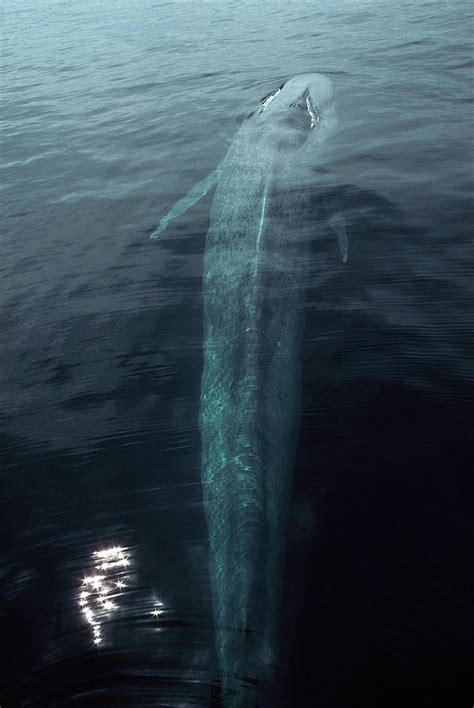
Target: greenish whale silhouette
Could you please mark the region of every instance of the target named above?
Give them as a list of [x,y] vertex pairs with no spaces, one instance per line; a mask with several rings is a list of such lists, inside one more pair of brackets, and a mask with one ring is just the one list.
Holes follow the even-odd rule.
[[[278,649],[276,639],[287,510],[291,489],[292,469],[300,416],[300,348],[303,326],[304,289],[302,276],[309,241],[299,223],[298,192],[296,177],[302,147],[311,141],[317,146],[334,122],[332,80],[320,74],[306,74],[295,77],[262,99],[256,110],[245,119],[220,166],[197,185],[165,215],[150,238],[157,238],[169,223],[216,186],[204,256],[204,363],[201,388],[200,425],[202,449],[202,483],[210,546],[210,572],[223,705],[231,707],[257,705],[259,693],[271,684]],[[330,223],[337,235],[343,261],[347,260],[347,237],[342,215],[335,216]]]

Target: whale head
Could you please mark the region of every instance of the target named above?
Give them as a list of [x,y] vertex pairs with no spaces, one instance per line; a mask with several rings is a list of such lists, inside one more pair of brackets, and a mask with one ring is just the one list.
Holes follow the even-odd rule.
[[261,99],[259,106],[248,118],[259,132],[264,131],[279,147],[289,149],[296,149],[302,146],[314,131],[317,131],[327,124],[327,118],[332,112],[334,89],[333,82],[327,77],[321,74],[312,73],[299,75],[291,79]]

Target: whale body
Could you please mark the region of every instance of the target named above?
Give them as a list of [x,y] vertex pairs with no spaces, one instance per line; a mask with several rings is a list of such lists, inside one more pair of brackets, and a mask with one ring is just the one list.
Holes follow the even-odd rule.
[[[276,639],[285,535],[294,453],[298,434],[300,397],[300,351],[303,328],[304,272],[308,242],[306,231],[300,227],[298,191],[293,184],[302,148],[313,138],[316,146],[333,121],[333,83],[321,74],[306,74],[295,77],[265,97],[243,123],[219,168],[197,185],[161,221],[151,238],[156,238],[170,222],[216,185],[204,255],[203,297],[204,301],[204,354],[199,421],[201,437],[201,469],[204,506],[209,534],[209,566],[223,705],[235,707],[256,706],[261,692],[271,684],[278,648]],[[334,221],[343,260],[347,259],[347,239],[341,218]]]

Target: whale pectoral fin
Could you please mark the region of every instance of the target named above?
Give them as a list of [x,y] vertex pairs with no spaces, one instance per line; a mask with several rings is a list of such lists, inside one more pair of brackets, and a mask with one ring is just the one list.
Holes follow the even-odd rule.
[[346,220],[342,214],[339,212],[329,218],[329,224],[331,228],[335,233],[337,237],[341,257],[343,262],[346,263],[348,256],[348,238],[346,228]]
[[220,172],[219,167],[194,186],[185,197],[176,202],[170,211],[161,219],[157,228],[152,233],[149,238],[156,239],[166,228],[169,222],[183,214],[188,209],[195,204],[206,195],[209,190],[215,186],[218,181]]

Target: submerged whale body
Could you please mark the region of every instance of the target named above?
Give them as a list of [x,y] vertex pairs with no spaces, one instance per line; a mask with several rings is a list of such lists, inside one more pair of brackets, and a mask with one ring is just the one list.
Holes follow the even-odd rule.
[[[303,325],[303,273],[308,240],[305,230],[299,227],[297,179],[300,151],[313,139],[316,145],[332,123],[333,84],[326,76],[307,74],[295,77],[262,99],[255,111],[245,119],[220,167],[191,190],[161,221],[151,238],[156,238],[170,222],[216,185],[204,258],[204,356],[199,423],[201,433],[203,498],[209,533],[211,581],[218,662],[221,675],[222,698],[224,706],[255,706],[262,687],[270,685],[277,656],[276,636],[287,510],[291,488],[291,474],[299,421],[300,387],[300,347]],[[347,259],[347,239],[342,218],[333,220],[343,260]]]

